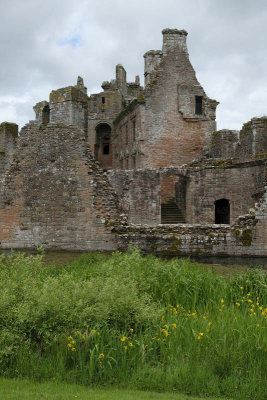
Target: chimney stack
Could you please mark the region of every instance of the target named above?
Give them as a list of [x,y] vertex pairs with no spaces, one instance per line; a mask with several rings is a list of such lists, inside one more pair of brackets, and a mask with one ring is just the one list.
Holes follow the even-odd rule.
[[188,54],[187,46],[186,41],[186,37],[188,34],[185,30],[171,29],[166,29],[162,30],[163,38],[163,44],[162,48],[163,56],[166,56],[167,52],[174,49],[176,47],[178,47],[187,54]]

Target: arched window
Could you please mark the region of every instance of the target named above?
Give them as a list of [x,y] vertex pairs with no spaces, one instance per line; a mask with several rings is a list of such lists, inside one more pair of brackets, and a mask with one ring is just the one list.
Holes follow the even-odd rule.
[[215,224],[230,224],[230,203],[228,199],[224,199],[224,198],[215,201]]

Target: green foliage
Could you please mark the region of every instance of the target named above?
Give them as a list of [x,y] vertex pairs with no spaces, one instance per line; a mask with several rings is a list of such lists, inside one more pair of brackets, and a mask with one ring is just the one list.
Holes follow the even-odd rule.
[[267,281],[266,274],[258,268],[228,280],[201,264],[192,264],[186,259],[163,260],[150,256],[143,257],[137,249],[131,249],[126,254],[116,252],[109,256],[98,254],[83,255],[78,259],[62,267],[43,264],[43,253],[33,257],[14,253],[6,259],[0,258],[0,374],[9,377],[27,377],[37,379],[53,379],[75,383],[92,384],[104,384],[160,391],[178,391],[193,395],[224,396],[236,399],[262,400],[266,389],[266,355]]
[[[31,400],[42,399],[57,400],[61,399],[68,400],[93,400],[152,400],[205,400],[201,398],[189,397],[181,394],[161,393],[152,392],[150,391],[144,392],[133,390],[121,390],[109,388],[89,388],[85,386],[61,383],[53,379],[49,382],[42,383],[32,382],[25,380],[20,380],[0,379],[0,385],[1,389],[0,396],[0,400]],[[215,398],[209,398],[209,400],[215,400]]]

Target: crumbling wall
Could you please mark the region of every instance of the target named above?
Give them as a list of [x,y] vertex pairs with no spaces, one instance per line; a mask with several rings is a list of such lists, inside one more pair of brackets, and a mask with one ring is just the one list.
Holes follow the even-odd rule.
[[236,151],[235,158],[241,161],[245,161],[251,158],[267,158],[267,117],[263,117],[261,118],[255,118],[251,119],[248,123],[244,124],[240,132],[240,139]]
[[85,92],[74,86],[70,86],[68,87],[52,91],[50,94],[49,107],[50,105],[50,122],[59,123],[65,123],[71,125],[75,125],[84,131],[84,134],[87,135],[88,115],[88,98]]
[[130,245],[138,246],[144,253],[150,253],[168,256],[221,256],[252,256],[267,257],[267,187],[266,185],[264,195],[260,202],[254,210],[250,210],[250,213],[242,216],[237,219],[233,225],[217,225],[187,224],[151,226],[147,227],[140,225],[130,225],[122,227],[118,227],[116,230],[121,239],[120,246],[123,251]]
[[130,223],[139,223],[152,225],[156,225],[160,223],[160,176],[158,170],[132,170],[128,171],[118,170],[108,172],[108,178],[115,191],[117,194],[124,212],[127,216]]
[[259,118],[253,118],[248,122],[244,124],[240,132],[231,130],[222,130],[213,132],[211,139],[211,143],[209,147],[205,149],[206,156],[211,158],[228,159],[234,159],[235,161],[244,162],[253,159],[263,159],[267,157],[267,117],[263,117]]
[[228,130],[224,129],[225,130],[216,131],[212,133],[211,140],[211,144],[210,148],[206,149],[205,150],[211,158],[228,159],[234,158],[236,153],[236,148],[238,144],[239,136],[239,131],[232,130]]
[[40,245],[50,249],[75,250],[113,250],[117,248],[117,236],[112,233],[113,226],[121,222],[121,213],[116,196],[102,171],[98,168],[88,147],[85,142],[84,132],[77,128],[61,124],[48,124],[44,129],[35,123],[31,123],[22,129],[18,145],[17,156],[12,164],[9,172],[5,175],[3,183],[0,189],[0,247],[5,248],[34,248]]
[[216,200],[224,198],[230,200],[230,220],[231,224],[238,216],[248,213],[248,211],[262,196],[264,192],[265,178],[265,162],[263,160],[253,161],[239,164],[231,165],[231,162],[225,162],[222,160],[217,160],[212,164],[205,167],[197,166],[190,168],[187,190],[187,222],[200,224],[205,223],[211,224],[215,222],[215,208],[214,204]]
[[13,123],[5,122],[4,122],[0,124],[0,178],[4,173],[4,172],[8,170],[10,168],[16,148],[18,135],[18,125]]

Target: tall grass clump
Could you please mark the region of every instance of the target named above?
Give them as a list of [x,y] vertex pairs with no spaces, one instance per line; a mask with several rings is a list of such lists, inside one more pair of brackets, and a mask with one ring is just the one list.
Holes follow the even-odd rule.
[[193,395],[226,396],[235,399],[262,400],[266,392],[266,365],[267,355],[266,330],[267,308],[266,274],[258,268],[228,279],[202,265],[190,263],[187,259],[162,260],[151,256],[142,256],[136,248],[124,253],[117,252],[109,256],[98,254],[83,255],[68,265],[60,266],[44,265],[42,254],[36,256],[12,255],[0,261],[0,375],[8,377],[28,377],[34,379],[48,379],[96,385],[109,385],[161,391],[178,391]]

